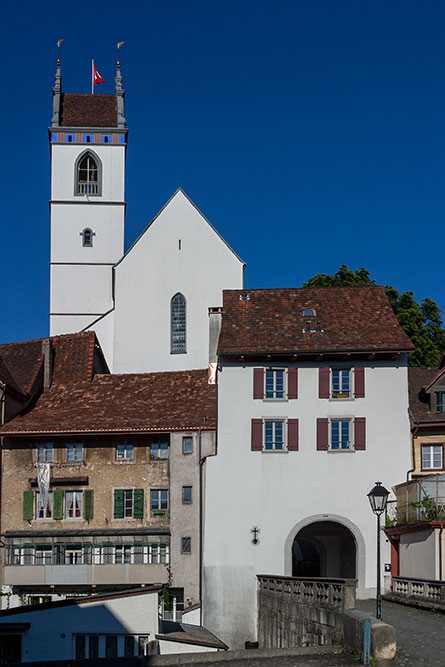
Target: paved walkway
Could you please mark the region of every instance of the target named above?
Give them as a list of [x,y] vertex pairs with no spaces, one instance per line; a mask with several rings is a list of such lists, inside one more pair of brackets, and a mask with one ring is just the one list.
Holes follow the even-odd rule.
[[[392,661],[378,663],[390,667],[445,667],[445,615],[436,612],[423,610],[382,600],[382,620],[395,627],[397,643],[397,657]],[[375,615],[375,600],[359,601],[357,603],[357,609]]]

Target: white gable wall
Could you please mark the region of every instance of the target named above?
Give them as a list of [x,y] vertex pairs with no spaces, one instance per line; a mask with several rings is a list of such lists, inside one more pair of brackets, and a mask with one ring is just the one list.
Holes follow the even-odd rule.
[[[113,372],[138,372],[205,368],[208,364],[208,308],[222,305],[222,290],[243,288],[243,263],[219,236],[181,190],[179,190],[115,268],[115,319]],[[187,354],[170,354],[170,300],[179,291],[186,297],[187,339]]]

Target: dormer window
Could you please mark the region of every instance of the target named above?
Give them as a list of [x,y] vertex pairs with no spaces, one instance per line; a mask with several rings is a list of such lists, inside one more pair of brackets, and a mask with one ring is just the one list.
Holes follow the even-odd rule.
[[101,194],[101,164],[99,158],[91,153],[92,152],[88,151],[79,156],[76,165],[76,172],[75,194],[80,195],[90,195],[97,196]]
[[436,413],[445,413],[445,390],[440,390],[442,391],[437,391],[435,392],[436,404]]
[[303,309],[302,314],[301,312],[302,317],[311,317],[316,316],[316,312],[314,309],[310,308],[305,308],[307,309]]

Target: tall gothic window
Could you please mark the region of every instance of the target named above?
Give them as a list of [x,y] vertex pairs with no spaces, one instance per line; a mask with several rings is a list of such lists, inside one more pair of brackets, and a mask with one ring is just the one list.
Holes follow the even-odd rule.
[[186,298],[180,293],[176,293],[171,300],[171,354],[177,354],[186,353]]
[[95,157],[89,151],[80,156],[76,165],[76,194],[83,195],[100,195],[100,166],[99,159]]

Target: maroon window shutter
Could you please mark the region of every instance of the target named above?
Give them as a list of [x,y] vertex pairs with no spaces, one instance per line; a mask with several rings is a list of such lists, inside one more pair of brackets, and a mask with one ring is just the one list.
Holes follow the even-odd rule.
[[357,417],[354,420],[354,444],[355,450],[362,451],[366,449],[366,418],[362,417],[363,418]]
[[298,451],[299,447],[299,428],[298,419],[288,419],[288,438],[287,447],[289,451]]
[[329,420],[326,418],[317,418],[317,450],[324,451],[328,450],[329,446]]
[[329,398],[330,394],[330,368],[319,368],[319,398]]
[[288,399],[298,399],[298,368],[290,368],[288,371]]
[[253,399],[264,399],[264,368],[254,368],[253,383]]
[[251,451],[261,451],[263,447],[263,438],[262,434],[263,428],[263,424],[262,419],[251,419]]
[[354,392],[355,398],[365,398],[365,379],[364,374],[365,370],[364,367],[354,367]]

